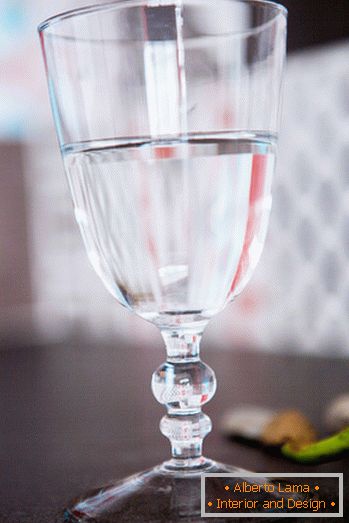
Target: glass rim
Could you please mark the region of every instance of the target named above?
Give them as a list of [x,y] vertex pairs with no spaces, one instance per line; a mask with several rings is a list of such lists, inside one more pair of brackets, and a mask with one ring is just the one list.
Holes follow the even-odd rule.
[[[102,11],[116,10],[130,7],[145,6],[148,4],[147,0],[123,0],[115,1],[116,0],[77,8],[59,13],[48,18],[41,22],[37,28],[39,34],[44,34],[46,30],[59,23],[71,19],[90,14],[96,13]],[[288,15],[288,9],[281,4],[273,0],[227,0],[231,2],[246,4],[253,4],[258,6],[268,7],[276,12],[275,16],[269,20],[250,29],[239,31],[234,31],[220,35],[213,36],[246,36],[254,34],[275,21],[278,16],[283,15],[286,19]],[[187,0],[183,0],[187,3],[203,5],[203,3],[211,3],[211,0]],[[57,38],[68,38],[61,35],[50,34]],[[74,37],[67,37],[69,38],[78,39]],[[173,0],[173,4],[177,1]],[[149,5],[151,8],[151,1]]]

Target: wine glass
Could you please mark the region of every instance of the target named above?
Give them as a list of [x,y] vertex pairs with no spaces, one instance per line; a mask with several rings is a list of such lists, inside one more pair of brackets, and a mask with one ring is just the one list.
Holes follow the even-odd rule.
[[200,360],[199,350],[202,334],[210,318],[220,311],[242,291],[257,264],[263,247],[271,204],[271,186],[276,148],[280,91],[285,53],[286,9],[277,3],[261,0],[126,0],[79,9],[53,17],[39,26],[53,114],[77,219],[90,262],[111,294],[123,305],[159,327],[166,346],[168,360],[153,373],[152,389],[156,399],[168,409],[160,424],[160,430],[170,440],[172,456],[168,461],[149,470],[92,492],[78,499],[66,513],[66,521],[171,521],[200,518],[200,477],[203,472],[229,472],[237,469],[202,457],[202,441],[211,429],[211,419],[200,410],[214,395],[216,388],[215,372]]

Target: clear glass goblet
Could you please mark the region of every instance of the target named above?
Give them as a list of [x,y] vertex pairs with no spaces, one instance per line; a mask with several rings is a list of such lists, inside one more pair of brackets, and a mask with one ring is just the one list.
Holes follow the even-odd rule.
[[200,477],[203,472],[222,472],[236,469],[202,457],[202,441],[211,429],[211,421],[201,410],[216,392],[215,372],[200,360],[199,348],[203,331],[211,317],[220,311],[241,292],[255,268],[263,247],[271,204],[271,186],[276,148],[280,91],[285,53],[286,10],[276,3],[260,0],[168,0],[164,1],[126,0],[79,9],[52,18],[42,23],[39,28],[54,118],[78,222],[90,262],[108,289],[119,302],[159,328],[166,345],[167,361],[153,373],[152,389],[156,399],[166,407],[167,412],[160,422],[160,430],[170,440],[172,456],[170,460],[150,470],[102,488],[76,500],[75,505],[66,512],[66,521],[131,522],[200,521]]

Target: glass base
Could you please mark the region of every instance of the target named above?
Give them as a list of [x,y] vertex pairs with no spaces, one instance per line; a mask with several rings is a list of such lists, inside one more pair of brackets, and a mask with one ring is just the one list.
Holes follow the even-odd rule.
[[[65,522],[74,523],[82,522],[115,523],[138,522],[147,523],[178,522],[203,523],[207,519],[201,518],[201,473],[237,472],[239,469],[209,460],[205,460],[193,470],[188,471],[171,468],[171,462],[168,462],[91,492],[85,497],[77,499],[73,507],[65,511]],[[214,519],[210,518],[206,521],[211,523]],[[212,498],[216,494],[212,492]],[[220,518],[220,522],[224,521]]]
[[[174,470],[170,462],[168,462],[93,491],[75,501],[73,507],[65,511],[65,523],[72,523],[86,522],[95,523],[172,523],[176,522],[195,523],[206,523],[232,521],[231,519],[217,518],[201,518],[201,473],[241,473],[243,478],[245,470],[208,460],[202,460],[202,465],[198,465],[194,470]],[[210,490],[206,492],[212,500],[221,496],[222,487],[220,482],[215,483],[210,481]],[[244,518],[244,522],[257,520],[254,518]],[[272,520],[277,521],[279,517]]]

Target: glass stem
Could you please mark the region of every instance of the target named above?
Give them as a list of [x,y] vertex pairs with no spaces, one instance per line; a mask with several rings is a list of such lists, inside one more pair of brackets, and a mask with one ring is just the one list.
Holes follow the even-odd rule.
[[202,336],[202,326],[199,330],[190,329],[162,330],[161,332],[166,344],[167,356],[167,361],[154,372],[152,379],[152,390],[155,397],[160,403],[166,406],[167,413],[160,422],[160,430],[171,442],[172,459],[164,464],[167,468],[179,470],[195,469],[207,466],[211,462],[202,456],[202,446],[204,437],[211,431],[212,424],[210,418],[202,412],[201,407],[212,398],[216,390],[216,379],[213,370],[200,360],[200,343]]

